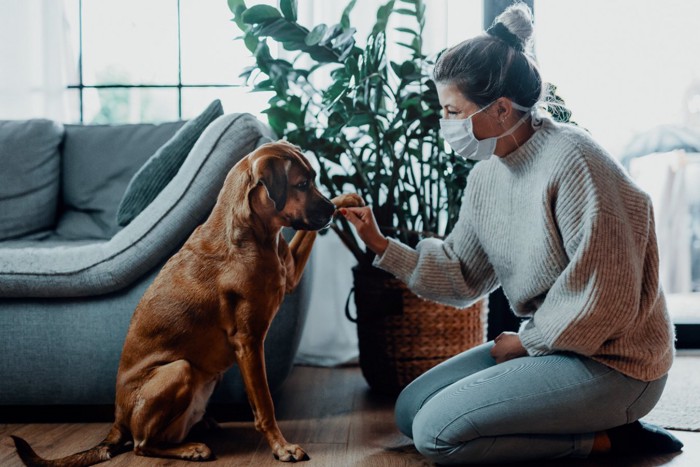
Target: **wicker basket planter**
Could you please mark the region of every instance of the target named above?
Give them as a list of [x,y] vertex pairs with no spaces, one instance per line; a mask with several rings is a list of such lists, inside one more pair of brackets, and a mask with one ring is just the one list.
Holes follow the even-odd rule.
[[439,363],[455,355],[484,342],[486,338],[486,299],[482,300],[467,308],[461,309],[424,300],[413,293],[400,281],[380,269],[355,266],[353,270],[354,280],[354,296],[358,315],[352,318],[346,305],[347,318],[357,323],[360,366],[364,377],[372,389],[379,393],[395,395],[418,376]]

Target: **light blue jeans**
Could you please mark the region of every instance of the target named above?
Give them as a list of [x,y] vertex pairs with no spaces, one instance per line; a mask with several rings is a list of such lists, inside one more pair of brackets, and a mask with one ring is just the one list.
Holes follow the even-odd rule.
[[592,448],[595,432],[632,422],[647,414],[659,400],[667,377],[651,382],[637,380],[587,358],[569,352],[537,357],[524,357],[497,364],[490,354],[493,342],[489,342],[458,355],[427,371],[404,389],[397,400],[395,414],[399,429],[413,440],[418,451],[432,461],[441,464],[495,463],[566,457],[587,457]]

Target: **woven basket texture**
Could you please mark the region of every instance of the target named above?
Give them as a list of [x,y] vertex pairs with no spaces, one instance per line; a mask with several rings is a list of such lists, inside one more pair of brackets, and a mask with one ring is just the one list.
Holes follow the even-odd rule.
[[380,393],[395,395],[413,380],[434,366],[455,355],[485,342],[486,336],[486,298],[466,308],[462,309],[425,300],[410,291],[402,282],[379,270],[369,270],[356,267],[353,271],[355,280],[354,293],[357,315],[356,319],[359,344],[359,356],[362,373],[371,388]]

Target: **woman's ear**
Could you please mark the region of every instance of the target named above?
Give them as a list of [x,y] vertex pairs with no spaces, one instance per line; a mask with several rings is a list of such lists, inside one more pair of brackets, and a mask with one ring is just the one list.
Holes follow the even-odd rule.
[[496,116],[499,123],[503,124],[511,115],[513,111],[512,103],[510,99],[506,97],[501,97],[496,100],[495,104],[496,112],[497,112]]

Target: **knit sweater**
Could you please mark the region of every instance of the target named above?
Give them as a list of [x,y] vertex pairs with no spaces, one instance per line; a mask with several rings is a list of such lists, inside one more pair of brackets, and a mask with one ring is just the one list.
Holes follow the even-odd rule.
[[570,352],[589,357],[635,379],[652,381],[668,373],[674,357],[674,334],[659,281],[658,254],[651,200],[628,176],[620,165],[583,130],[544,118],[526,143],[505,157],[494,156],[477,164],[469,175],[458,222],[445,240],[425,239],[414,249],[392,239],[384,253],[375,259],[375,265],[393,274],[418,295],[431,300],[460,307],[465,306],[501,286],[515,314],[524,319],[518,334],[529,356],[541,356],[559,352]]

